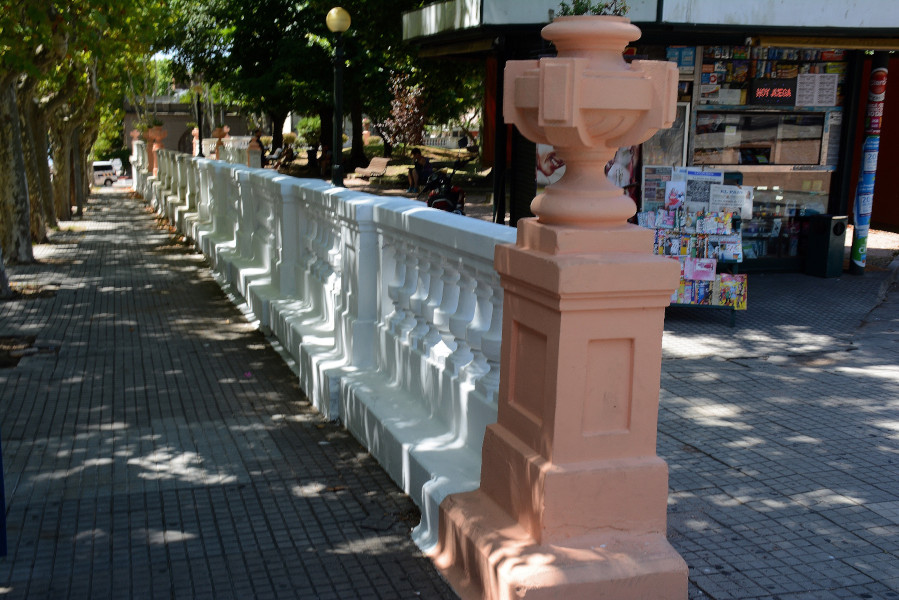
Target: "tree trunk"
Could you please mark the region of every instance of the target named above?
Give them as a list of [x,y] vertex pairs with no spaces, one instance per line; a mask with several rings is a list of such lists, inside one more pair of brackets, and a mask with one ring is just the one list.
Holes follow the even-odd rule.
[[[37,167],[40,188],[41,206],[41,211],[44,216],[44,221],[48,227],[56,227],[58,223],[56,204],[56,183],[51,175],[50,167],[46,158],[49,154],[50,146],[50,122],[47,117],[55,114],[75,93],[78,80],[70,73],[63,85],[55,94],[43,98],[39,101],[33,98],[27,106],[26,121],[31,130],[38,154]],[[55,164],[59,156],[53,156]]]
[[388,141],[386,137],[378,126],[374,125],[373,124],[373,128],[378,135],[382,139],[383,147],[383,151],[382,156],[385,158],[391,158],[393,154],[393,145]]
[[[333,134],[334,130],[333,125],[333,107],[329,105],[321,105],[318,110],[321,126],[321,134],[320,141],[321,145],[327,144],[330,148],[333,144]],[[333,152],[335,149],[331,148]]]
[[81,127],[81,135],[80,142],[81,154],[80,163],[82,166],[82,188],[85,199],[90,193],[92,183],[92,169],[89,164],[90,152],[97,139],[99,130],[99,120],[91,120]]
[[283,125],[288,115],[287,111],[280,111],[276,112],[271,112],[270,116],[272,120],[271,129],[272,140],[271,149],[272,150],[283,147]]
[[54,143],[54,159],[56,170],[56,174],[53,181],[54,190],[55,212],[58,220],[66,221],[71,220],[71,189],[70,185],[72,174],[72,127],[67,123],[62,123],[58,127],[54,127],[52,131]]
[[72,177],[71,181],[73,198],[73,202],[76,208],[75,216],[82,217],[85,200],[84,177],[82,168],[84,161],[82,157],[81,144],[81,126],[75,128],[72,134],[71,159],[72,171]]
[[34,140],[37,151],[37,161],[36,166],[38,177],[40,194],[40,210],[43,216],[44,222],[48,228],[56,227],[57,223],[54,207],[52,178],[48,161],[46,157],[49,155],[48,136],[48,126],[45,118],[41,115],[39,110],[32,109],[32,115],[28,120],[28,126],[31,130],[31,134]]
[[99,91],[96,85],[96,69],[90,68],[88,74],[88,86],[78,92],[82,97],[80,105],[73,107],[70,103],[51,114],[51,131],[54,143],[57,175],[54,181],[54,194],[57,205],[57,215],[60,220],[71,220],[71,205],[78,207],[79,215],[83,209],[86,181],[83,168],[86,164],[87,152],[82,143],[81,135],[82,127],[85,123],[96,118],[96,105],[99,98]]
[[7,238],[11,260],[22,263],[34,262],[30,231],[30,213],[28,187],[22,143],[22,136],[19,113],[17,107],[15,80],[13,79],[0,90],[0,153],[7,155],[0,160],[5,173],[6,182],[3,192],[9,194],[8,198],[10,232]]
[[367,166],[367,158],[364,151],[364,142],[362,133],[363,107],[359,93],[353,93],[351,100],[352,142],[351,147],[350,163],[347,167],[347,173],[351,168],[358,167],[363,167]]
[[23,156],[29,193],[30,231],[32,240],[42,242],[47,239],[47,229],[42,209],[41,187],[37,164],[44,149],[39,148],[36,143],[29,117],[30,113],[29,106],[33,103],[27,89],[19,89],[18,103],[22,136]]
[[3,260],[2,249],[0,249],[0,299],[6,299],[12,297],[12,291],[6,274]]

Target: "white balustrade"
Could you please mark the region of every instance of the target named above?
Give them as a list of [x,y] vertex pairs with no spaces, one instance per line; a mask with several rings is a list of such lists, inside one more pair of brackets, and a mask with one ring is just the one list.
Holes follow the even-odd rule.
[[214,159],[215,155],[216,147],[218,140],[215,138],[208,137],[203,139],[202,144],[205,157],[212,159]]
[[219,159],[230,163],[248,165],[247,149],[252,138],[251,136],[230,136],[222,139],[223,147],[221,151]]
[[227,142],[221,161],[162,151],[156,179],[147,176],[142,143],[134,144],[137,189],[158,205],[209,259],[219,280],[296,361],[301,385],[309,398],[328,419],[340,419],[422,509],[422,521],[413,536],[425,550],[436,542],[438,505],[447,494],[473,489],[479,484],[481,444],[486,426],[495,420],[501,334],[502,288],[492,263],[495,244],[514,242],[514,229],[430,209],[409,199],[380,197],[333,187],[325,181],[296,179],[271,170],[248,168],[236,153],[238,141]]

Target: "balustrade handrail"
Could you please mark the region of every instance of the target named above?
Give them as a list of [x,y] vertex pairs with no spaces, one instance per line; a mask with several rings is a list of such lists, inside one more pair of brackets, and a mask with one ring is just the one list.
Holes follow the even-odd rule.
[[[325,181],[293,178],[271,170],[245,167],[246,151],[228,152],[241,142],[226,144],[220,161],[161,150],[157,177],[135,173],[135,189],[161,213],[167,215],[207,256],[222,284],[244,300],[252,316],[274,335],[299,366],[300,384],[314,405],[328,418],[341,420],[422,509],[422,522],[413,537],[424,550],[436,543],[438,506],[446,495],[478,487],[483,433],[496,418],[503,289],[492,263],[495,245],[515,242],[515,229],[427,208],[422,203],[403,198],[381,197],[331,186]],[[146,169],[146,146],[138,140],[132,149],[136,170]]]

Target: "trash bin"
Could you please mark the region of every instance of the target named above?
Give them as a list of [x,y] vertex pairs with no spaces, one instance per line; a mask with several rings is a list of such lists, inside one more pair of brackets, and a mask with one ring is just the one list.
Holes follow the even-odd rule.
[[823,214],[808,216],[809,221],[805,261],[805,274],[827,278],[841,276],[843,269],[845,239],[849,217]]

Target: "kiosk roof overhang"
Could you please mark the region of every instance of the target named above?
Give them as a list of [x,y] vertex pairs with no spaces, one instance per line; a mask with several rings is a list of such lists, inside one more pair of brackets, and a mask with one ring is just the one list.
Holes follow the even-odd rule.
[[[735,36],[743,35],[766,36],[766,40],[781,46],[800,39],[820,47],[839,47],[878,50],[899,49],[899,12],[896,0],[743,0],[739,2],[722,2],[718,0],[629,0],[629,18],[651,36],[654,32],[679,32],[686,35],[719,32]],[[467,44],[475,51],[482,50],[490,39],[503,32],[538,28],[548,23],[559,6],[559,0],[444,0],[403,14],[403,39],[424,47],[431,46],[430,53],[442,53],[436,47],[448,44],[455,47],[451,53],[464,52]]]

